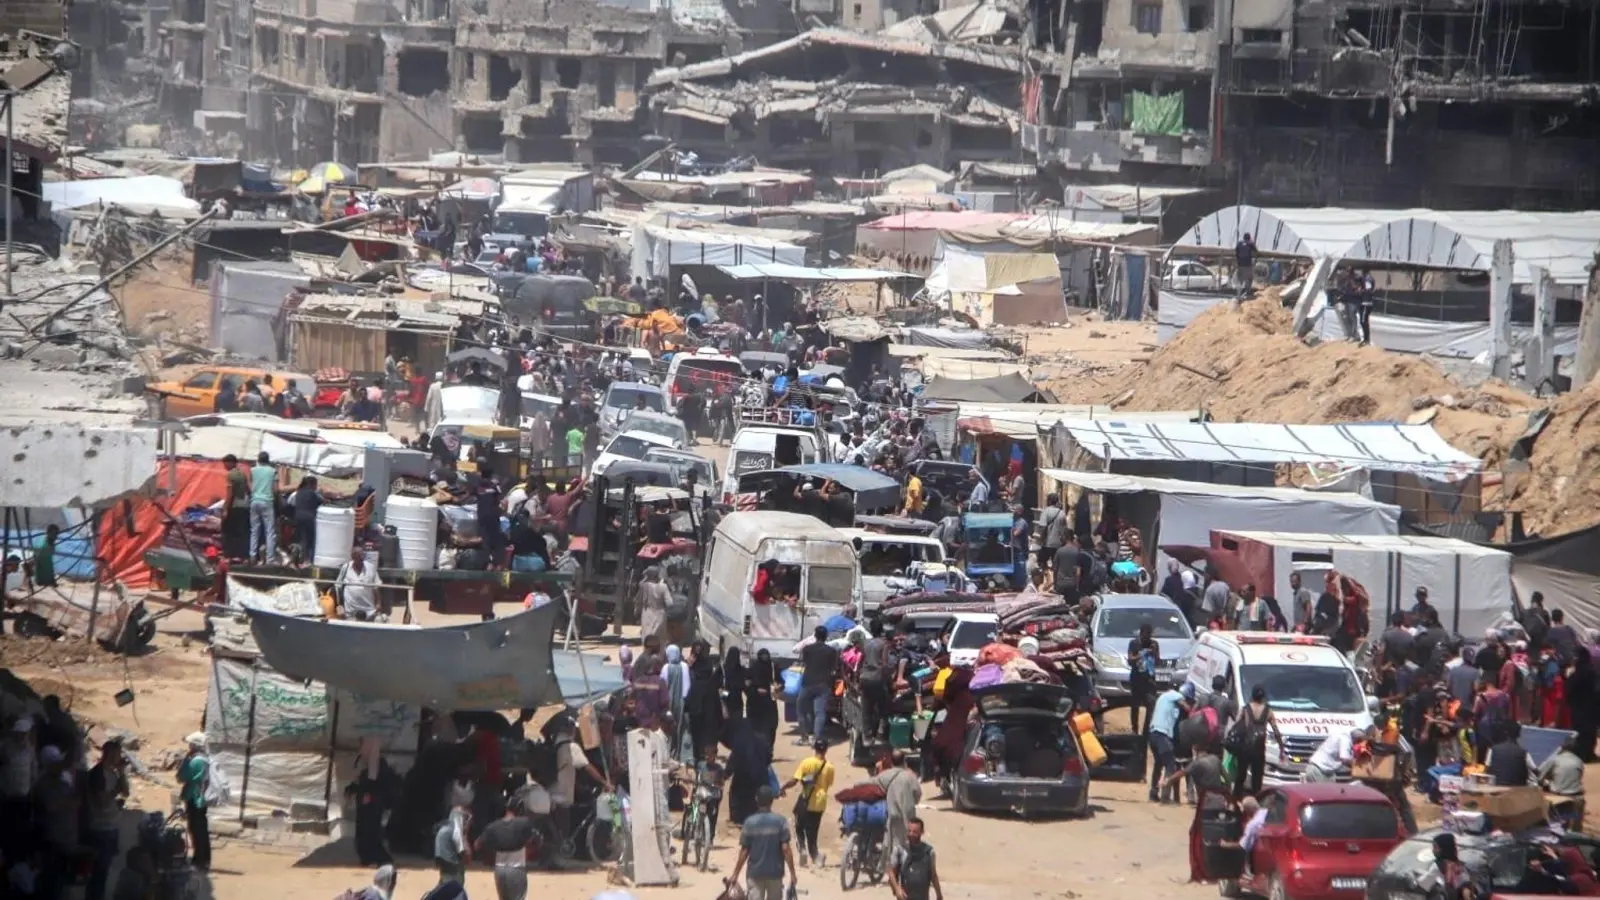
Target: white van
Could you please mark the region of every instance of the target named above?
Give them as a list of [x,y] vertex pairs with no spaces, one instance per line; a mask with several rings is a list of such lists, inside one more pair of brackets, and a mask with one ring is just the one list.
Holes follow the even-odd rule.
[[857,549],[861,569],[863,614],[875,612],[887,598],[898,593],[901,587],[913,581],[912,568],[914,564],[942,564],[945,560],[944,547],[939,540],[930,536],[873,532],[863,528],[844,528],[839,531],[850,538]]
[[[748,655],[765,648],[776,660],[794,659],[794,645],[810,634],[817,624],[859,602],[860,580],[855,548],[848,537],[816,518],[788,512],[752,511],[730,513],[721,520],[712,538],[703,572],[699,606],[699,634],[721,651],[735,646]],[[750,592],[760,562],[775,558],[781,567],[780,584],[800,599],[794,606],[782,603],[755,603]]]
[[1353,664],[1324,637],[1271,632],[1204,631],[1195,643],[1188,679],[1202,703],[1211,693],[1213,678],[1221,675],[1227,682],[1226,690],[1241,710],[1256,686],[1264,687],[1284,740],[1282,755],[1269,730],[1264,775],[1268,784],[1298,782],[1309,758],[1330,735],[1371,726],[1376,700],[1365,696]]
[[706,386],[719,382],[736,387],[747,379],[743,364],[738,358],[727,355],[712,347],[700,347],[692,353],[680,352],[675,354],[669,363],[662,387],[675,407],[678,396],[698,388],[703,393]]
[[816,431],[811,429],[785,426],[747,425],[740,428],[733,438],[728,455],[723,487],[724,501],[731,503],[738,492],[738,477],[754,472],[781,467],[775,462],[780,440],[790,445],[786,452],[798,454],[798,464],[831,461],[824,445],[820,447]]

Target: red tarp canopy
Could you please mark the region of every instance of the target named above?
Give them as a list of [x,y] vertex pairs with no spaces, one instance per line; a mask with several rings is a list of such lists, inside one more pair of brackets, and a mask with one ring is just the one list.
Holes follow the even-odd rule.
[[[226,491],[226,471],[220,461],[185,459],[173,460],[161,459],[158,463],[155,496],[130,499],[108,511],[102,518],[98,537],[99,555],[105,562],[106,577],[122,582],[131,589],[148,589],[152,581],[152,572],[144,560],[145,552],[161,546],[168,524],[191,506],[209,506],[224,499]],[[176,492],[167,493],[176,466]]]

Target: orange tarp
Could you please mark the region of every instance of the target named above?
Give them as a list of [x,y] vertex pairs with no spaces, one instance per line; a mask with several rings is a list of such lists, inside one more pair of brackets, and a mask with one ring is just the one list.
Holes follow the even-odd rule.
[[[155,495],[131,499],[115,507],[102,518],[99,536],[99,554],[106,562],[105,572],[110,579],[118,580],[131,589],[148,589],[153,575],[144,558],[146,552],[160,546],[169,523],[191,506],[209,506],[224,499],[226,491],[226,471],[220,461],[184,459],[174,461],[163,459],[158,462]],[[177,476],[175,493],[167,490],[172,483],[171,469],[175,466]]]

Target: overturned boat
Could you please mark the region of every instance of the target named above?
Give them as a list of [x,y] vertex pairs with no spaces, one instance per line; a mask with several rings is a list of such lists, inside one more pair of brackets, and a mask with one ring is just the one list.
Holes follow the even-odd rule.
[[[417,626],[306,619],[257,608],[248,609],[253,634],[263,656],[274,669],[292,678],[315,680],[365,696],[444,710],[503,710],[535,707],[569,700],[575,692],[563,690],[551,646],[560,606],[549,604],[499,619],[463,625],[426,628]],[[569,664],[559,666],[570,681]]]

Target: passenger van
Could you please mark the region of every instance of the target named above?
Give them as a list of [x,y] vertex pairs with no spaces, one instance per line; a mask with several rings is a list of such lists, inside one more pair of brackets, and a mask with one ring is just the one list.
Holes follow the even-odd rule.
[[1284,740],[1282,755],[1269,729],[1264,772],[1266,784],[1298,783],[1308,761],[1328,736],[1371,726],[1378,700],[1366,697],[1353,664],[1324,637],[1271,632],[1202,632],[1195,644],[1187,680],[1202,703],[1212,692],[1213,678],[1221,675],[1227,682],[1225,689],[1241,710],[1256,686],[1264,687]]
[[863,614],[875,612],[885,600],[899,592],[900,588],[915,582],[908,574],[913,564],[943,564],[945,560],[944,547],[939,540],[930,536],[876,532],[861,528],[847,528],[839,530],[852,540],[858,551],[862,582]]
[[784,426],[746,425],[739,429],[732,440],[728,455],[723,487],[724,502],[732,503],[738,492],[738,477],[754,472],[794,465],[830,461],[825,444],[819,441],[814,429]]
[[[699,634],[722,652],[735,646],[748,655],[764,648],[779,661],[795,659],[794,646],[813,631],[816,625],[859,601],[861,587],[855,547],[846,535],[813,517],[788,512],[746,511],[725,515],[713,534],[702,576],[699,612]],[[755,602],[751,594],[759,563],[775,559],[780,565],[779,586],[799,599],[796,604]]]

